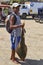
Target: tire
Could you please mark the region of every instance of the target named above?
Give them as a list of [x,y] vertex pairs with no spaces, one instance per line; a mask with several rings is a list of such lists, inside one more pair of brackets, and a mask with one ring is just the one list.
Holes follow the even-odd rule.
[[40,23],[43,23],[43,18],[40,18]]
[[23,19],[25,19],[27,15],[26,13],[23,13],[22,16]]
[[34,20],[34,15],[32,17]]
[[40,16],[36,16],[35,18],[34,16],[34,19],[36,22],[40,22]]

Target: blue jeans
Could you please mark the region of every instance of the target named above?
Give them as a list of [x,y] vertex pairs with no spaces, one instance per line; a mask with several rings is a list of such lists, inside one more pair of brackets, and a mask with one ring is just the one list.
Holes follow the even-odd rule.
[[[20,41],[21,37],[22,36],[15,37],[14,39],[14,35],[11,35],[11,46],[12,50],[16,50],[15,49]],[[17,41],[17,42],[16,43],[16,41]]]

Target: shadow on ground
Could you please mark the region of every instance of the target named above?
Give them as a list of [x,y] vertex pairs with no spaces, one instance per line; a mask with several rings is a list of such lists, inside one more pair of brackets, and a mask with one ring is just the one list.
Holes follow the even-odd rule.
[[0,25],[0,29],[1,28],[3,27],[4,29],[5,25]]
[[23,61],[18,63],[22,64],[20,65],[43,65],[43,60],[42,59],[38,60],[27,59],[23,62]]
[[0,28],[3,27],[5,27],[5,24],[4,23],[0,23]]
[[33,18],[24,18],[26,19],[21,19],[24,20],[33,20]]

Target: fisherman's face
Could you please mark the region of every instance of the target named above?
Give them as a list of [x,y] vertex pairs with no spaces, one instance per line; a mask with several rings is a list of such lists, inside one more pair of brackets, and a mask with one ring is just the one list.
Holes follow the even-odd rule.
[[19,8],[21,7],[17,7],[13,8],[13,9],[15,13],[19,13]]

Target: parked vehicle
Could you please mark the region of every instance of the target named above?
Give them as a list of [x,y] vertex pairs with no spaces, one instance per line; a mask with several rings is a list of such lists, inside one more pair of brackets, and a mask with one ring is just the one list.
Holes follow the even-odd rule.
[[38,15],[35,19],[36,22],[41,22],[39,23],[43,22],[43,8],[38,8]]
[[30,5],[30,16],[31,14],[33,18],[38,15],[38,9],[43,7],[43,2],[31,2]]
[[4,8],[7,8],[11,6],[7,5],[0,4],[0,12],[1,10],[0,15],[0,22],[3,22],[4,24],[5,20],[6,16],[7,16],[5,12],[4,13]]
[[19,4],[21,5],[20,10],[19,12],[21,17],[23,18],[27,18],[25,17],[28,16],[30,13],[29,7],[25,4]]

